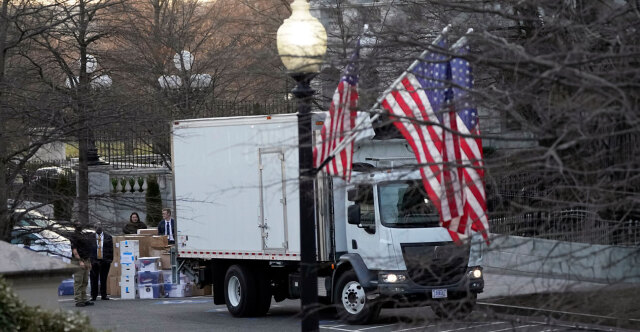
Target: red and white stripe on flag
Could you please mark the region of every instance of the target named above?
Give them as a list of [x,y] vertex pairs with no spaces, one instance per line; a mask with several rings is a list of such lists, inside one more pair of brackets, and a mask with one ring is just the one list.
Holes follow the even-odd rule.
[[484,182],[484,170],[482,148],[482,142],[480,138],[479,122],[477,110],[468,98],[469,92],[473,87],[472,71],[469,62],[462,57],[469,52],[469,46],[465,45],[457,50],[459,57],[454,57],[450,62],[450,68],[448,80],[452,83],[451,92],[451,114],[456,114],[456,131],[459,135],[459,146],[460,158],[461,180],[463,187],[464,213],[460,224],[461,228],[470,228],[474,231],[481,233],[487,243],[489,229]]
[[357,62],[359,55],[359,40],[355,52],[351,57],[350,62],[344,70],[341,78],[333,96],[329,111],[329,115],[325,120],[320,136],[320,144],[314,148],[314,167],[317,168],[334,152],[335,156],[331,161],[327,163],[324,169],[328,174],[342,177],[346,182],[350,181],[352,167],[353,149],[354,144],[353,141],[339,151],[335,151],[339,144],[349,138],[356,125],[358,94],[357,88],[358,80],[358,73]]
[[407,73],[384,99],[381,104],[389,113],[395,127],[400,131],[411,147],[418,163],[423,185],[429,198],[439,211],[441,221],[451,219],[451,214],[447,211],[443,211],[441,202],[443,194],[442,180],[443,170],[442,157],[443,153],[442,130],[441,126],[425,125],[426,122],[439,123],[438,119],[426,93],[413,73]]

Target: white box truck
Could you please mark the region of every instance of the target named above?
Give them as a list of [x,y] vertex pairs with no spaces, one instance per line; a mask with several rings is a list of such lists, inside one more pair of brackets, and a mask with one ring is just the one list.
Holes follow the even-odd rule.
[[[266,315],[273,297],[276,301],[298,298],[300,293],[300,235],[298,176],[298,135],[296,114],[203,119],[173,122],[172,159],[176,210],[177,262],[180,269],[191,275],[199,285],[213,284],[214,304],[225,304],[235,317]],[[350,323],[365,323],[375,318],[384,305],[431,305],[437,315],[464,314],[472,310],[477,293],[482,292],[484,284],[480,262],[482,245],[454,245],[445,229],[438,226],[438,213],[425,194],[411,149],[403,139],[379,140],[368,136],[356,141],[353,176],[350,183],[319,173],[314,184],[318,267],[318,297],[322,304],[335,304],[341,319]],[[314,133],[320,129],[323,114],[314,114]]]

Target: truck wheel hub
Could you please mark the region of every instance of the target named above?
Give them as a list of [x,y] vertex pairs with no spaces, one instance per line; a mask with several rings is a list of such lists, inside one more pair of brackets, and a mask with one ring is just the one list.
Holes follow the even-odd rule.
[[239,305],[241,300],[241,288],[239,279],[235,276],[234,276],[229,279],[228,286],[228,297],[231,305],[235,307]]
[[342,296],[342,301],[345,308],[349,313],[356,314],[360,312],[364,308],[366,301],[366,296],[365,292],[363,288],[357,281],[352,281],[347,283],[343,289]]

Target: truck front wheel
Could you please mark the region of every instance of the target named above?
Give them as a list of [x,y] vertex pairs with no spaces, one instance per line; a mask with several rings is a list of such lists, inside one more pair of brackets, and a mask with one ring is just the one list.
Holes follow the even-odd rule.
[[245,317],[254,315],[257,304],[257,296],[256,281],[248,268],[240,265],[232,265],[227,271],[224,284],[224,291],[226,303],[229,312],[236,317]]
[[338,279],[337,286],[335,290],[334,299],[340,319],[351,324],[366,324],[376,318],[381,308],[380,304],[371,301],[367,299],[365,290],[359,282],[357,277],[354,271],[347,271]]

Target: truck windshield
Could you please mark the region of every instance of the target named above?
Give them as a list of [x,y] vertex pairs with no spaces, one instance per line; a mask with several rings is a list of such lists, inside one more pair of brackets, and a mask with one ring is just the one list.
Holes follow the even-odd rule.
[[429,199],[420,181],[400,181],[396,182],[384,182],[378,185],[378,195],[382,224],[388,227],[403,227],[407,228],[430,227],[439,227],[439,216],[436,208]]

